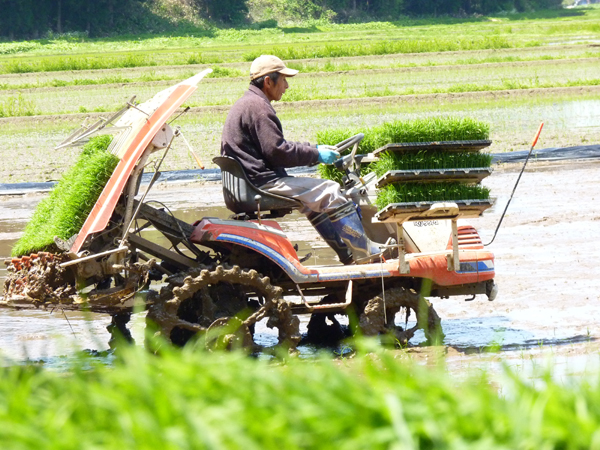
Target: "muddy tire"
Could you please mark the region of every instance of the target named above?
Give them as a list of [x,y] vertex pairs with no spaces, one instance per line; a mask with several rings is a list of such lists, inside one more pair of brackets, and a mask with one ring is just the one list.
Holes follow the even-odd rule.
[[281,288],[271,285],[269,277],[263,277],[254,270],[244,270],[237,266],[231,267],[220,265],[213,268],[194,269],[173,276],[168,279],[168,285],[162,288],[158,299],[149,307],[147,321],[155,336],[159,336],[176,345],[182,346],[195,337],[204,337],[206,349],[252,347],[254,343],[252,337],[254,325],[264,318],[268,318],[267,326],[278,328],[279,343],[293,349],[300,339],[298,318],[292,314],[289,304],[283,301]]
[[[444,337],[441,327],[441,320],[429,301],[413,290],[401,287],[402,288],[392,288],[385,291],[385,302],[382,294],[370,299],[357,309],[358,325],[361,333],[366,336],[385,335],[384,340],[403,346],[412,338],[418,329],[422,329],[429,343],[440,343]],[[397,313],[403,313],[406,322],[411,315],[417,318],[417,323],[411,328],[405,328],[395,325],[395,321]]]

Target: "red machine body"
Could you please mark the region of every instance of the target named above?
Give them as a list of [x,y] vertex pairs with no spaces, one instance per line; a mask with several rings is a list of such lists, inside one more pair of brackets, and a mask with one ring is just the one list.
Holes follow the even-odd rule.
[[[215,244],[230,246],[238,245],[257,252],[275,263],[288,275],[291,280],[298,284],[347,280],[368,279],[375,277],[405,277],[429,279],[439,286],[451,286],[478,283],[493,279],[495,274],[494,267],[494,254],[485,250],[475,229],[469,226],[459,227],[459,246],[460,266],[457,271],[449,271],[446,256],[441,254],[435,255],[420,255],[413,257],[409,254],[410,274],[400,273],[396,259],[388,262],[358,265],[314,266],[306,267],[300,261],[292,244],[276,222],[263,220],[261,225],[253,221],[240,223],[240,221],[206,218],[197,223],[191,238],[191,242],[210,247]],[[453,245],[450,239],[449,248]]]

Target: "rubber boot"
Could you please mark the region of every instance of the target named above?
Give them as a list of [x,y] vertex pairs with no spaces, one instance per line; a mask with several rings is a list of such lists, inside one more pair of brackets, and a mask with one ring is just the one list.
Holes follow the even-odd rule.
[[333,226],[327,213],[308,212],[307,218],[319,234],[325,241],[336,253],[341,263],[345,264],[345,265],[354,263],[352,253],[338,234]]
[[328,213],[330,219],[333,227],[345,244],[350,248],[354,261],[358,264],[362,264],[372,262],[376,260],[376,256],[381,254],[380,244],[371,241],[366,235],[362,223],[355,206],[351,201],[345,204]]

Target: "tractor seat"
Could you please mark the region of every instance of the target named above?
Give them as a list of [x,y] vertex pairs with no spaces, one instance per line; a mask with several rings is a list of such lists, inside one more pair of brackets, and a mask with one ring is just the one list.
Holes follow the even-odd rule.
[[[258,203],[260,203],[261,218],[271,218],[282,217],[292,212],[292,210],[301,208],[302,204],[298,201],[290,198],[280,196],[264,191],[253,185],[247,177],[241,165],[236,159],[226,156],[214,157],[213,162],[221,168],[224,199],[227,208],[236,214],[232,218],[239,219],[257,219]],[[257,196],[261,196],[259,202],[257,202]],[[267,209],[270,213],[266,214]]]

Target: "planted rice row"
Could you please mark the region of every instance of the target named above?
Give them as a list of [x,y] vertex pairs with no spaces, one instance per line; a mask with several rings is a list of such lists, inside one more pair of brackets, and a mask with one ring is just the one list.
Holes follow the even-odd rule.
[[[488,89],[522,89],[532,87],[545,87],[575,85],[589,86],[599,84],[600,80],[586,78],[589,73],[600,70],[600,65],[597,60],[590,60],[577,65],[544,63],[533,67],[521,66],[514,68],[502,66],[500,75],[489,69],[471,67],[429,71],[410,71],[399,76],[388,71],[367,73],[333,74],[329,76],[314,76],[296,77],[282,99],[287,103],[299,100],[387,97],[397,95],[455,91],[484,91]],[[22,93],[23,97],[34,103],[38,115],[78,113],[80,107],[88,111],[110,111],[120,108],[124,99],[135,93],[139,99],[148,98],[156,92],[157,85],[145,82],[137,86],[101,86],[84,89],[58,89],[54,90],[34,89]],[[186,102],[186,106],[229,105],[238,99],[248,87],[248,81],[246,77],[235,79],[231,78],[203,83],[195,94]],[[14,94],[0,90],[0,102],[5,98]],[[468,71],[470,83],[464,84],[463,78]],[[36,82],[35,78],[28,76],[25,80]],[[118,78],[107,82],[121,83]],[[132,74],[123,74],[126,79]],[[9,77],[12,84],[15,77]],[[181,79],[187,74],[181,73]]]
[[[354,71],[417,67],[431,67],[449,65],[471,65],[487,63],[502,63],[526,61],[535,61],[566,60],[599,57],[600,52],[574,47],[563,49],[545,47],[540,49],[504,51],[501,55],[484,50],[473,56],[465,52],[465,58],[456,60],[456,55],[437,54],[434,61],[426,54],[375,56],[371,58],[358,57],[340,59],[327,59],[316,61],[286,61],[286,65],[303,73],[349,72]],[[0,81],[0,90],[13,90],[46,87],[55,87],[144,82],[168,80],[180,80],[196,74],[197,68],[168,65],[157,67],[149,71],[144,71],[135,77],[130,73],[104,74],[86,74],[86,78],[75,78],[70,74],[54,74],[44,78],[39,72],[26,78],[3,77]],[[237,68],[218,65],[212,65],[213,72],[206,77],[210,78],[229,78],[246,76],[248,64],[240,63]],[[206,56],[202,53],[201,58],[206,61]],[[178,61],[169,61],[170,65]],[[119,71],[119,67],[113,70]]]
[[274,54],[285,60],[296,59],[359,56],[453,51],[510,48],[537,46],[539,42],[520,43],[498,36],[490,37],[463,37],[456,39],[439,38],[427,39],[386,40],[363,44],[329,44],[321,46],[313,46],[265,47],[245,53],[240,57],[235,52],[228,56],[190,51],[181,51],[174,53],[157,52],[152,54],[138,53],[131,53],[120,56],[92,56],[46,57],[38,60],[26,61],[15,59],[0,65],[0,73],[22,73],[108,69],[171,65],[211,64],[226,62],[251,61],[262,54]]
[[299,59],[354,56],[379,55],[402,53],[418,53],[489,49],[512,48],[519,46],[535,46],[541,44],[537,41],[520,44],[500,36],[472,37],[393,40],[362,44],[346,44],[315,46],[316,45],[261,48],[245,53],[242,58],[246,61],[251,61],[262,54],[271,52],[282,59]]

